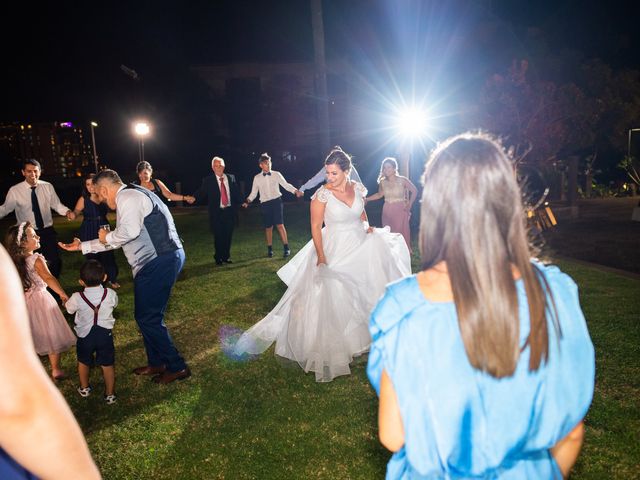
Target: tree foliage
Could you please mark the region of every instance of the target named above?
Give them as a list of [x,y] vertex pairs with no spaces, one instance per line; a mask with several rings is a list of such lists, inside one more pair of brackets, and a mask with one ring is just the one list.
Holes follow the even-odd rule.
[[[640,72],[636,70],[624,70],[616,71],[598,59],[580,62],[572,75],[568,76],[565,68],[560,75],[537,68],[534,76],[529,60],[523,59],[512,63],[504,72],[495,73],[488,78],[482,90],[473,115],[470,119],[472,125],[501,136],[507,145],[511,145],[517,158],[527,157],[526,162],[543,168],[560,163],[569,156],[578,155],[583,161],[585,171],[594,171],[595,158],[600,163],[597,168],[614,170],[627,151],[627,136],[630,128],[640,127]],[[561,65],[561,61],[553,62],[547,58],[537,66]]]

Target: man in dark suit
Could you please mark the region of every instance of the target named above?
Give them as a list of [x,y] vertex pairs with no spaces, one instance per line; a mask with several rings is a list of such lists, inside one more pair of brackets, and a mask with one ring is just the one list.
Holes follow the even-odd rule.
[[224,159],[216,156],[212,160],[212,169],[215,174],[204,178],[200,187],[193,195],[196,202],[201,203],[206,199],[208,208],[210,225],[214,238],[215,251],[214,256],[217,265],[233,262],[230,258],[230,249],[235,219],[236,208],[242,204],[242,200],[237,183],[234,176],[224,173],[225,167]]

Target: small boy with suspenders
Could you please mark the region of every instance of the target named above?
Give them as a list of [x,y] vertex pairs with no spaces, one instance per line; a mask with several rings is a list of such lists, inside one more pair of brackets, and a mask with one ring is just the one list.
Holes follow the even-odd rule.
[[71,314],[75,313],[75,330],[78,338],[76,346],[78,362],[78,370],[80,385],[77,390],[82,397],[88,397],[92,391],[89,381],[90,368],[94,363],[101,366],[105,385],[104,401],[108,404],[116,403],[115,386],[115,351],[112,333],[114,323],[113,310],[118,305],[118,298],[115,291],[101,285],[107,278],[103,266],[96,260],[88,260],[81,266],[79,283],[84,287],[84,291],[74,293],[65,304],[67,312]]

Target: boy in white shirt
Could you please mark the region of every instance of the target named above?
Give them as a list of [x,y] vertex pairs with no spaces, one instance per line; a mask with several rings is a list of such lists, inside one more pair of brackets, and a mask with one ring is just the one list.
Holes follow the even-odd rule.
[[283,206],[281,197],[280,186],[297,196],[302,195],[293,185],[289,184],[279,172],[271,170],[272,163],[270,157],[266,152],[260,156],[259,165],[262,171],[254,177],[251,193],[242,205],[245,208],[254,200],[259,193],[265,231],[266,242],[268,250],[267,257],[273,257],[272,243],[273,227],[275,224],[283,244],[284,258],[288,257],[291,253],[289,248],[286,230],[283,221]]
[[118,298],[115,291],[102,286],[102,282],[106,281],[107,276],[102,265],[96,260],[85,261],[80,270],[80,278],[79,282],[84,288],[83,292],[75,292],[65,304],[67,312],[71,314],[75,313],[75,330],[78,338],[76,346],[78,362],[78,370],[80,385],[77,390],[82,397],[87,397],[91,394],[92,388],[89,383],[90,368],[94,363],[101,366],[105,385],[104,401],[108,404],[116,403],[115,386],[115,352],[112,331],[115,320],[112,310],[118,305]]

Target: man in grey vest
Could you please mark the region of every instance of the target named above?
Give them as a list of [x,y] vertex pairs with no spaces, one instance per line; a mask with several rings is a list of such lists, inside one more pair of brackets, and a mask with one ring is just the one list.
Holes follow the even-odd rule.
[[142,333],[148,361],[146,365],[132,370],[136,375],[153,375],[153,382],[164,384],[190,377],[191,372],[174,345],[164,322],[164,314],[172,288],[184,264],[185,254],[172,217],[167,207],[154,193],[135,185],[125,186],[116,172],[112,170],[104,170],[92,178],[99,200],[116,210],[116,227],[112,233],[100,228],[98,239],[82,242],[76,238],[69,244],[59,243],[60,247],[69,251],[82,251],[83,255],[121,247],[133,271],[134,287],[135,319]]

